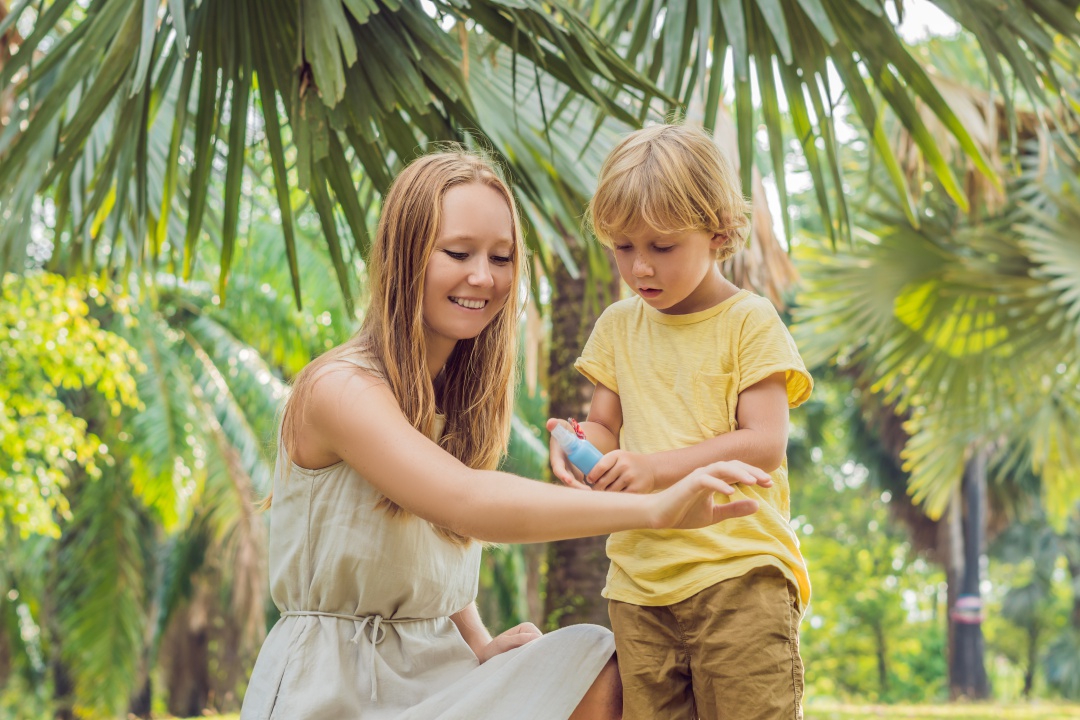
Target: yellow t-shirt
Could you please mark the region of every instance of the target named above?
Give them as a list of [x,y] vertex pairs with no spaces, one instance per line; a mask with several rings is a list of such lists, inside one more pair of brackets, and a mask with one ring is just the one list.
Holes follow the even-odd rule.
[[[623,419],[619,447],[633,452],[653,453],[691,446],[737,428],[736,409],[740,392],[775,373],[786,372],[789,407],[797,407],[809,397],[813,384],[789,332],[768,300],[744,290],[710,309],[686,315],[666,315],[635,297],[612,304],[599,319],[575,367],[593,382],[604,384],[620,396]],[[748,497],[759,501],[759,512],[699,530],[624,531],[610,535],[606,549],[611,562],[603,597],[644,606],[675,604],[721,581],[743,575],[756,567],[776,566],[796,585],[802,609],[809,602],[810,588],[806,566],[790,523],[790,495],[786,461],[772,474],[773,488],[736,485],[733,499]]]

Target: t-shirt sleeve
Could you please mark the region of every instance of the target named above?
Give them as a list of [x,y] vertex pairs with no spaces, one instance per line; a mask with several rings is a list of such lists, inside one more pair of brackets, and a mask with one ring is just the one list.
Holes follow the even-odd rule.
[[813,380],[806,368],[794,340],[770,302],[763,299],[747,316],[742,327],[738,350],[740,371],[738,389],[740,393],[747,388],[778,372],[785,373],[789,407],[793,408],[799,406],[809,398],[813,387]]
[[609,308],[598,318],[580,357],[575,362],[575,368],[594,384],[602,384],[618,394],[618,386],[616,378],[613,343],[616,320]]

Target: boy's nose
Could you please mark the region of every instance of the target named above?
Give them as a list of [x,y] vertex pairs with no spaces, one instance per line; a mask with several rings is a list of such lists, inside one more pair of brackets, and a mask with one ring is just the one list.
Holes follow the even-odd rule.
[[645,277],[653,274],[652,267],[639,256],[635,260],[633,266],[633,272],[636,277]]

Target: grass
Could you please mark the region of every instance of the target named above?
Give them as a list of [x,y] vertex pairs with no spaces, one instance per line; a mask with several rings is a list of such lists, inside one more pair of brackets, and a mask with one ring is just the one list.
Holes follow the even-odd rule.
[[996,704],[959,703],[940,705],[870,705],[812,704],[805,708],[805,720],[852,720],[868,718],[882,718],[896,720],[1059,720],[1080,719],[1080,705],[1071,705],[1044,703],[1020,704]]

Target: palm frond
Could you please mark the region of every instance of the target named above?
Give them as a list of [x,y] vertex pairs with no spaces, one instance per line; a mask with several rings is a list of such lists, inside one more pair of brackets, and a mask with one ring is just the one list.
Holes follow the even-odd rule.
[[[536,71],[610,115],[633,121],[623,102],[657,90],[637,74],[570,7],[536,2],[435,3],[427,12],[414,3],[383,2],[364,5],[331,0],[218,3],[169,2],[158,18],[163,4],[97,0],[87,8],[57,2],[35,20],[34,31],[0,71],[25,106],[13,110],[1,147],[0,187],[32,187],[0,198],[3,209],[25,214],[29,197],[61,178],[64,205],[78,206],[84,219],[93,211],[92,235],[128,236],[125,263],[153,259],[166,243],[183,248],[183,275],[190,279],[211,205],[207,191],[222,176],[219,294],[224,295],[238,236],[239,205],[250,136],[266,138],[296,299],[299,303],[294,219],[287,188],[295,183],[308,191],[318,210],[344,298],[351,301],[345,247],[366,248],[364,214],[351,199],[356,186],[340,150],[350,149],[377,191],[383,191],[396,168],[433,140],[464,140],[476,127],[472,96],[461,69],[464,58],[460,47],[439,23],[467,21],[537,65]],[[100,149],[88,180],[71,187],[76,165],[108,116],[114,133]],[[182,241],[171,233],[173,196],[182,190],[188,200]],[[20,265],[26,237],[2,237],[2,254]],[[334,199],[341,205],[353,242],[337,234]],[[53,43],[39,63],[29,62],[47,36]],[[162,159],[161,185],[152,188],[154,159]],[[189,162],[188,188],[182,188],[180,163]],[[288,147],[295,147],[296,163],[285,161]],[[254,102],[262,116],[249,117]]]
[[1059,524],[1075,499],[1080,411],[1076,371],[1080,353],[1080,326],[1075,316],[1080,269],[1068,240],[1060,234],[1075,210],[1075,200],[1061,196],[1052,213],[1012,207],[1006,214],[970,224],[941,205],[925,216],[921,230],[914,230],[894,213],[879,213],[875,219],[884,230],[866,237],[852,252],[824,253],[802,267],[809,289],[801,298],[796,331],[810,362],[835,361],[862,369],[864,382],[912,416],[905,426],[911,438],[904,451],[905,467],[911,474],[909,490],[935,517],[945,507],[971,451],[989,449],[1001,473],[1025,467],[1041,475],[1046,504]]
[[[705,98],[705,126],[715,126],[725,71],[732,71],[740,157],[750,158],[759,126],[766,130],[771,163],[783,206],[787,201],[783,182],[787,140],[793,135],[804,153],[830,239],[849,234],[836,128],[845,121],[841,97],[846,94],[856,119],[883,161],[909,222],[919,222],[907,182],[885,131],[877,97],[899,118],[942,187],[961,208],[968,206],[963,189],[916,105],[916,100],[948,132],[981,174],[1000,187],[1000,177],[924,66],[901,39],[884,0],[845,2],[838,0],[756,0],[752,2],[705,1],[599,0],[582,4],[609,40],[622,48],[635,67],[687,107],[695,94]],[[940,0],[937,4],[976,39],[993,68],[997,91],[1011,99],[1014,77],[1036,106],[1048,108],[1060,122],[1075,121],[1076,105],[1069,93],[1077,65],[1076,49],[1080,28],[1075,14],[1052,0],[1038,3]],[[742,167],[743,187],[750,188],[752,164],[746,161]],[[791,117],[794,132],[787,130],[781,107]],[[1006,122],[1014,122],[1011,105]],[[755,106],[754,89],[761,101]]]
[[116,716],[126,710],[143,645],[143,637],[147,620],[145,609],[145,562],[141,539],[144,526],[130,488],[119,471],[104,473],[100,480],[83,482],[74,503],[75,517],[65,530],[57,565],[61,572],[56,587],[57,620],[62,640],[61,653],[73,680],[78,711],[89,715]]

